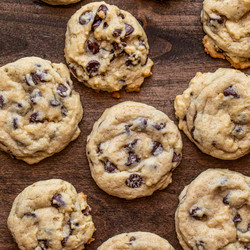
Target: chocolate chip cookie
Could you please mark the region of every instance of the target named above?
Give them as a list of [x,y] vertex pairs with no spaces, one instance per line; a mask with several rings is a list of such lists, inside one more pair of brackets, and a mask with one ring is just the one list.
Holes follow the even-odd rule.
[[213,0],[204,0],[203,5],[203,9],[201,15],[201,19],[205,33],[207,34],[204,38],[203,43],[205,47],[205,51],[213,57],[218,58],[227,59],[231,63],[233,67],[242,69],[250,67],[250,35],[249,37],[250,29],[250,0],[219,0],[221,1]]
[[81,121],[83,112],[79,94],[74,90],[68,69],[64,64],[55,64],[37,57],[25,57],[13,63],[8,64],[0,68],[0,149],[11,154],[14,158],[21,159],[30,164],[36,163],[60,151],[69,144],[69,142],[77,138],[80,133],[78,123]]
[[95,124],[91,133],[88,137],[86,149],[92,176],[99,187],[109,194],[122,198],[131,199],[144,196],[149,196],[156,190],[166,188],[171,181],[172,172],[179,164],[181,160],[182,142],[181,136],[178,129],[174,123],[169,119],[167,115],[151,106],[142,103],[134,102],[123,102],[106,110]]
[[176,214],[176,229],[179,241],[184,250],[192,249],[197,250],[215,250],[219,249],[232,250],[246,250],[250,249],[250,178],[239,173],[227,170],[219,169],[209,169],[202,173],[189,185],[185,187],[179,197],[180,202]]
[[65,52],[65,57],[71,72],[79,81],[96,90],[101,90],[111,92],[118,91],[124,87],[128,91],[138,91],[145,78],[151,75],[151,69],[153,62],[148,57],[149,47],[146,35],[138,21],[131,14],[105,2],[94,2],[84,6],[73,15],[70,19],[67,26]]
[[39,250],[46,249],[55,250],[63,249],[67,250],[80,249],[84,249],[84,244],[89,243],[93,241],[92,236],[95,230],[90,213],[91,210],[87,203],[87,196],[82,193],[77,193],[74,187],[68,182],[58,179],[50,179],[52,180],[41,181],[34,183],[23,190],[16,198],[13,204],[8,220],[8,227],[17,243],[19,248],[23,250]]
[[152,233],[146,232],[133,232],[129,233],[125,233],[117,235],[109,239],[96,249],[99,250],[117,250],[121,249],[126,250],[124,249],[131,250],[140,250],[144,249],[151,250],[174,250],[174,248],[170,245],[168,241],[157,235]]
[[243,73],[237,70],[231,69],[222,69],[222,68],[213,73],[197,73],[190,83],[188,88],[184,91],[182,95],[178,95],[175,100],[175,112],[178,119],[179,117],[179,128],[182,129],[189,139],[197,145],[201,151],[214,157],[226,160],[233,160],[242,157],[250,152],[250,76]]
[[75,3],[80,1],[82,0],[42,0],[42,1],[51,5],[66,5]]

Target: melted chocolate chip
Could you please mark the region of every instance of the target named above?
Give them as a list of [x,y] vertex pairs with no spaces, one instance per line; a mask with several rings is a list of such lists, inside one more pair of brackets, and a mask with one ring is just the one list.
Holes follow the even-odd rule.
[[99,18],[95,19],[92,25],[92,30],[94,30],[101,24],[102,20],[102,19],[98,17]]
[[176,154],[178,153],[174,152],[172,160],[172,162],[180,162],[182,158],[182,155],[180,154]]
[[227,205],[229,205],[229,192],[223,199],[223,203]]
[[126,32],[125,37],[127,37],[134,32],[134,30],[133,26],[129,25],[130,24],[125,24],[125,30]]
[[112,43],[114,50],[119,50],[120,48],[118,43],[114,42]]
[[124,165],[129,166],[133,165],[132,164],[140,162],[140,157],[136,154],[135,153],[130,151],[129,154],[127,161],[128,162]]
[[84,13],[79,17],[79,22],[81,25],[85,25],[89,23],[93,18],[93,13],[90,11],[88,11]]
[[115,37],[119,37],[122,33],[122,30],[120,29],[115,29],[112,34],[114,38]]
[[61,102],[57,100],[53,99],[55,100],[50,100],[50,105],[56,107],[56,106],[60,106],[61,104]]
[[129,241],[135,241],[137,239],[133,236],[131,237],[130,237]]
[[62,106],[61,109],[62,116],[65,116],[63,117],[67,116],[68,111],[66,107],[64,106]]
[[127,149],[130,150],[134,149],[135,145],[136,145],[138,140],[136,139],[133,140],[133,141],[128,144],[127,144],[123,147]]
[[90,207],[88,205],[83,211],[82,209],[82,214],[85,216],[89,215],[90,211]]
[[87,46],[90,52],[95,55],[96,54],[99,52],[99,44],[96,42],[91,42],[89,39],[87,42]]
[[234,223],[237,223],[242,221],[242,219],[240,215],[240,214],[237,213],[234,217],[233,220]]
[[89,74],[92,75],[98,72],[99,66],[100,68],[100,64],[99,62],[95,60],[92,60],[88,62],[86,69]]
[[42,249],[43,250],[48,249],[48,240],[46,239],[38,239],[38,244]]
[[240,97],[236,91],[231,85],[230,87],[226,88],[223,92],[224,96],[232,96],[237,99],[240,98]]
[[127,180],[125,181],[127,182],[125,182],[128,187],[133,188],[139,188],[142,184],[143,180],[141,176],[137,174],[131,174]]
[[46,82],[45,77],[47,73],[48,75],[48,71],[43,71],[41,72],[37,72],[33,73],[34,76],[37,82],[40,82],[38,81],[42,82]]
[[163,147],[161,143],[159,142],[153,142],[153,148],[151,152],[152,155],[155,156],[156,156],[162,153],[163,151]]
[[58,92],[59,96],[64,97],[68,96],[67,95],[68,88],[64,85],[63,84],[59,84],[59,86],[57,88],[57,94]]
[[105,19],[107,15],[108,7],[107,6],[102,4],[102,6],[101,4],[97,12],[100,12],[101,11],[105,13]]
[[201,210],[198,206],[197,208],[194,208],[189,211],[189,215],[194,218],[194,219],[199,220],[204,216],[206,215],[200,215],[198,214],[202,211]]
[[65,247],[68,240],[69,236],[66,236],[66,238],[65,236],[61,242],[62,247]]
[[17,128],[18,130],[18,118],[14,118],[12,121],[13,128],[16,130]]
[[30,122],[33,123],[40,123],[38,122],[42,123],[43,121],[44,120],[40,120],[39,117],[39,112],[38,111],[34,111],[31,115],[30,118]]
[[5,101],[3,95],[0,95],[0,108],[1,108],[5,105]]
[[106,160],[104,167],[105,171],[109,173],[112,173],[116,171],[117,170],[117,166],[108,160]]
[[29,213],[25,213],[24,216],[29,217],[37,218],[35,217],[37,217],[35,213],[31,212],[27,212]]
[[152,125],[155,129],[160,130],[162,130],[164,127],[165,129],[166,123],[162,122],[163,123],[155,123]]
[[51,202],[51,206],[52,206],[57,208],[62,207],[66,205],[67,204],[63,201],[62,196],[61,194],[58,194],[54,195]]
[[30,73],[32,74],[26,74],[25,77],[25,81],[28,86],[33,86],[38,84],[35,76],[34,73]]

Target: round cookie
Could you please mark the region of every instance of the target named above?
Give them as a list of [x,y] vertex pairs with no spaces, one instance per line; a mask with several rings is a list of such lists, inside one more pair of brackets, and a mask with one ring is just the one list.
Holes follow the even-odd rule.
[[84,244],[88,244],[93,241],[92,236],[95,230],[90,213],[91,210],[87,203],[87,196],[82,193],[77,193],[74,187],[68,182],[58,179],[52,179],[44,181],[40,181],[33,184],[24,189],[15,199],[10,213],[8,219],[8,227],[21,250],[43,250],[41,249],[56,250],[64,249],[67,250],[76,250],[84,249]]
[[139,91],[145,77],[151,76],[151,68],[153,64],[152,60],[148,58],[149,48],[147,38],[143,29],[137,20],[131,14],[105,2],[94,2],[84,6],[75,13],[70,19],[67,26],[65,50],[65,57],[71,71],[76,78],[87,86],[97,90],[101,90],[111,92],[118,91],[124,87],[126,88],[126,91]]
[[201,19],[204,31],[207,34],[204,38],[203,43],[205,47],[205,51],[213,57],[218,58],[227,59],[231,63],[233,67],[242,69],[250,67],[250,35],[249,37],[250,29],[250,0],[204,0],[203,5],[203,9],[201,15]]
[[0,68],[0,149],[11,154],[18,159],[21,159],[30,164],[33,164],[60,151],[69,144],[69,142],[76,139],[81,132],[77,124],[81,121],[83,112],[79,94],[74,90],[68,69],[64,64],[55,64],[37,57],[26,57],[4,66]]
[[250,76],[233,69],[222,69],[222,68],[213,73],[197,73],[195,77],[190,81],[189,86],[182,94],[177,96],[175,100],[175,113],[179,121],[179,126],[193,143],[203,152],[217,158],[227,160],[233,160],[242,157],[250,152]]
[[120,249],[127,250],[140,250],[144,249],[151,250],[174,250],[174,248],[170,245],[168,241],[157,235],[152,233],[146,232],[131,232],[129,233],[125,233],[117,235],[111,238],[106,241],[100,246],[96,249],[99,250],[122,250]]
[[44,2],[51,5],[67,5],[75,3],[80,1],[82,0],[41,0]]
[[94,125],[91,133],[88,137],[86,150],[92,176],[99,187],[109,194],[122,198],[129,199],[151,195],[156,190],[166,188],[172,180],[172,172],[179,164],[181,160],[182,141],[180,133],[174,122],[169,119],[167,115],[151,106],[142,103],[134,102],[123,102],[106,110]]
[[179,241],[184,250],[192,249],[197,250],[203,249],[206,250],[215,250],[219,249],[230,250],[242,249],[246,250],[250,249],[250,178],[239,173],[227,170],[219,169],[209,169],[202,173],[189,185],[185,187],[179,197],[180,202],[176,212],[176,229]]

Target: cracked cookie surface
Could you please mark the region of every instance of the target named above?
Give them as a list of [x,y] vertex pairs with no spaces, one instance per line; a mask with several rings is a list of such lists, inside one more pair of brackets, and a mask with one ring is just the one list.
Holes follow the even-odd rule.
[[80,133],[78,123],[81,121],[83,112],[79,94],[73,90],[73,86],[68,69],[64,64],[55,64],[37,57],[26,57],[4,66],[0,68],[0,149],[11,154],[18,159],[21,159],[30,164],[36,163],[45,158],[50,156],[66,147],[71,141],[77,138]]
[[166,188],[172,180],[172,172],[179,164],[181,160],[182,141],[180,133],[174,122],[169,119],[167,115],[151,106],[142,103],[134,102],[123,102],[106,110],[94,125],[91,133],[88,137],[86,151],[90,166],[92,176],[99,187],[109,194],[122,198],[131,199],[144,196],[149,196],[156,190]]
[[84,6],[71,17],[68,23],[67,28],[65,46],[65,58],[72,73],[79,81],[96,90],[101,90],[111,92],[118,91],[124,87],[128,91],[138,91],[145,78],[151,75],[151,68],[153,64],[152,60],[148,58],[149,47],[146,35],[143,29],[137,20],[131,14],[112,5],[107,4],[104,2],[94,2]]
[[229,250],[246,250],[250,249],[250,178],[239,173],[227,170],[219,169],[208,169],[200,175],[187,186],[183,190],[179,197],[179,205],[176,212],[176,229],[179,241],[184,250],[192,249],[197,250],[216,250],[220,249]]
[[250,152],[250,76],[243,73],[237,70],[231,69],[222,69],[222,68],[213,73],[197,73],[195,77],[190,81],[189,86],[182,94],[177,96],[175,100],[175,112],[176,116],[179,120],[179,126],[193,143],[203,152],[217,158],[227,160],[233,160],[242,157]]
[[147,232],[131,232],[129,233],[125,233],[117,235],[111,238],[106,241],[100,246],[96,249],[99,250],[117,250],[121,249],[125,250],[140,250],[144,249],[151,250],[174,250],[174,248],[170,245],[168,241],[161,237],[155,234]]
[[250,67],[250,0],[223,0],[219,1],[215,0],[205,0],[203,3],[203,9],[201,15],[201,19],[205,33],[207,34],[204,38],[203,43],[205,47],[205,51],[213,57],[218,58],[227,59],[231,63],[233,67],[242,69]]
[[8,227],[21,250],[40,250],[45,249],[52,250],[58,250],[62,249],[69,250],[76,250],[84,249],[84,244],[89,243],[93,240],[92,236],[95,230],[90,213],[91,210],[87,203],[87,196],[82,193],[77,193],[74,187],[68,182],[58,179],[50,179],[52,180],[40,181],[33,184],[24,189],[15,199],[10,213],[8,219]]

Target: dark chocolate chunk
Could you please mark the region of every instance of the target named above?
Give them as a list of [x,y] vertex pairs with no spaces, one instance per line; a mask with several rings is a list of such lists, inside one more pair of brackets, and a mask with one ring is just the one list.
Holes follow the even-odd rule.
[[90,207],[88,205],[83,211],[82,209],[82,214],[85,216],[89,215],[90,211]]
[[107,22],[104,22],[103,27],[105,30],[108,26]]
[[190,209],[189,214],[190,216],[197,220],[199,220],[205,215],[199,215],[199,212],[201,212],[201,208],[197,207],[197,208]]
[[125,24],[125,28],[126,32],[125,37],[127,37],[134,32],[134,30],[133,26],[129,25],[130,24]]
[[30,73],[32,74],[26,74],[25,77],[25,81],[28,86],[32,86],[33,84],[33,86],[38,84],[35,76],[34,73]]
[[5,101],[3,95],[0,95],[0,108],[1,108],[5,105]]
[[135,241],[137,239],[133,236],[131,237],[130,237],[129,241]]
[[91,11],[87,11],[83,13],[79,18],[79,22],[81,25],[85,25],[89,23],[93,18],[93,13]]
[[37,218],[35,217],[37,217],[35,213],[31,212],[27,212],[29,213],[25,213],[24,216],[29,217]]
[[98,72],[99,66],[100,68],[100,64],[99,62],[95,60],[92,60],[88,62],[86,69],[89,74],[92,75]]
[[33,75],[36,80],[36,82],[40,82],[38,81],[42,82],[46,82],[45,78],[46,76],[47,73],[48,75],[48,71],[44,70],[46,71],[41,71],[43,72],[39,71],[38,73],[38,71],[34,73],[33,74]]
[[178,153],[174,152],[172,160],[172,162],[180,162],[182,158],[182,155],[180,154],[176,154]]
[[124,148],[129,149],[127,150],[131,150],[134,149],[135,145],[136,145],[138,140],[136,139],[133,140],[133,141],[125,145]]
[[112,34],[114,38],[115,37],[119,37],[122,33],[122,30],[120,29],[115,29]]
[[41,247],[42,250],[44,250],[48,249],[48,242],[50,242],[46,239],[38,239],[38,243],[39,247]]
[[17,104],[18,108],[22,108],[23,106],[23,104],[19,102]]
[[54,100],[50,100],[50,105],[56,107],[56,106],[60,106],[61,104],[61,102],[55,99]]
[[65,116],[63,117],[67,116],[68,111],[66,107],[64,106],[62,106],[61,109],[62,116]]
[[232,96],[237,99],[240,98],[240,97],[236,91],[231,85],[230,87],[226,88],[223,92],[224,96]]
[[229,204],[229,192],[223,199],[223,203],[227,205]]
[[237,223],[242,221],[242,219],[240,215],[240,214],[237,213],[234,217],[233,220],[234,223]]
[[105,171],[109,173],[112,173],[116,171],[117,170],[117,166],[108,160],[106,160],[104,167]]
[[102,20],[102,19],[98,17],[99,18],[95,19],[92,25],[92,29],[93,31],[101,24]]
[[114,50],[119,50],[120,48],[118,43],[114,42],[112,43]]
[[163,147],[161,143],[159,142],[153,142],[153,148],[151,152],[152,155],[155,156],[156,156],[162,153],[163,151]]
[[140,157],[136,154],[135,153],[130,151],[129,154],[127,161],[128,162],[124,165],[129,166],[133,165],[132,164],[140,162]]
[[92,42],[89,40],[87,40],[87,46],[90,52],[95,55],[96,54],[99,52],[99,44],[96,42]]
[[57,93],[62,97],[66,97],[67,95],[68,88],[64,85],[63,84],[59,84],[59,86],[57,88]]
[[52,206],[57,208],[62,207],[66,205],[67,204],[63,201],[62,196],[61,194],[58,194],[54,195],[51,202],[51,206]]
[[97,12],[100,12],[101,11],[105,13],[105,19],[107,15],[108,7],[107,6],[102,4],[102,6],[101,4]]
[[61,242],[62,247],[65,247],[69,237],[70,237],[70,235],[65,237],[64,237],[62,241]]
[[18,130],[18,118],[14,118],[12,121],[13,128],[16,130],[17,128]]
[[38,122],[43,123],[44,121],[39,119],[39,112],[38,111],[34,111],[31,115],[30,118],[30,122],[33,123],[40,123]]
[[166,123],[162,122],[163,123],[155,123],[152,125],[155,129],[160,130],[162,130],[164,127],[165,129]]
[[128,187],[133,188],[138,188],[142,185],[143,181],[142,177],[140,175],[136,174],[131,174],[127,180],[125,181],[127,182],[125,182]]

